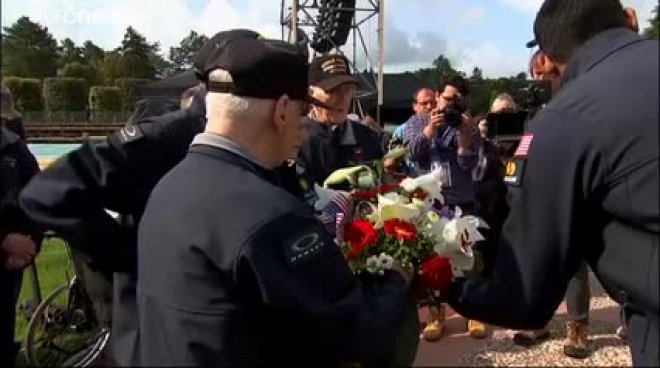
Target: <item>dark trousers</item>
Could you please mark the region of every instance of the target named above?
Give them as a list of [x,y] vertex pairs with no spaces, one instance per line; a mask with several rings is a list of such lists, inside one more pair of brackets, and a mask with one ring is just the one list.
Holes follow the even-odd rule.
[[16,303],[20,292],[22,277],[22,271],[16,272],[10,272],[0,271],[0,367],[14,367],[15,359],[19,345],[14,342],[14,338],[16,314]]
[[567,305],[568,317],[570,321],[585,323],[589,323],[590,293],[588,268],[585,262],[578,269],[576,273],[569,282],[565,296],[566,303]]

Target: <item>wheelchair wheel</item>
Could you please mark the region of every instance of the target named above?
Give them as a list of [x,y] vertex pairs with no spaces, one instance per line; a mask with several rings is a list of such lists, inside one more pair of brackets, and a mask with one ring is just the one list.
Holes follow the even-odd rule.
[[61,285],[45,298],[36,309],[28,325],[24,346],[27,361],[30,366],[62,366],[85,367],[91,364],[100,354],[108,343],[110,331],[97,325],[94,319],[79,302],[76,291],[79,286],[74,277],[70,283]]

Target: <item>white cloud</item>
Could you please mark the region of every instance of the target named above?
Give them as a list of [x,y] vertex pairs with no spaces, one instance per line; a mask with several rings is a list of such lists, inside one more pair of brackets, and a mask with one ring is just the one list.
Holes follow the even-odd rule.
[[[58,40],[69,37],[79,44],[89,39],[105,49],[118,47],[127,26],[131,25],[151,42],[159,42],[164,55],[192,30],[211,36],[220,31],[233,28],[251,28],[271,38],[281,38],[280,15],[280,0],[207,0],[200,12],[191,10],[186,0],[2,0],[2,24],[8,26],[23,14],[46,26]],[[463,0],[393,0],[387,2],[386,14],[385,51],[386,71],[395,72],[428,67],[439,54],[447,55],[454,66],[469,73],[475,65],[482,67],[485,76],[501,76],[512,75],[525,69],[527,63],[525,50],[521,49],[519,56],[502,52],[507,40],[490,41],[487,26],[481,26],[487,15],[486,8]],[[492,3],[488,0],[488,6],[506,6],[516,11],[523,21],[530,21],[540,6],[543,0],[501,0]],[[474,44],[458,44],[450,24],[447,14],[458,14],[458,23],[484,31]],[[375,16],[361,27],[374,67],[377,60],[377,21]],[[621,0],[624,4],[636,8],[642,28],[646,27],[657,0]],[[358,40],[357,65],[361,70],[369,66]],[[368,0],[358,0],[358,5],[364,7]],[[344,48],[351,57],[352,53],[349,46]],[[311,36],[312,29],[306,29]]]
[[220,31],[233,28],[250,28],[270,37],[280,38],[279,15],[279,1],[252,1],[247,4],[247,11],[242,11],[237,5],[237,1],[225,0],[208,1],[200,14],[193,13],[187,5],[187,0],[119,0],[90,2],[85,0],[65,0],[61,1],[39,0],[11,0],[2,2],[2,20],[5,25],[12,23],[20,16],[25,15],[47,27],[58,40],[68,37],[79,43],[89,39],[105,49],[112,49],[119,46],[126,28],[130,25],[147,38],[149,42],[160,42],[162,51],[166,54],[171,46],[175,46],[192,29],[210,36]]
[[483,21],[486,17],[486,10],[482,7],[477,6],[473,6],[468,8],[462,16],[463,23],[470,24],[477,23]]
[[518,73],[526,71],[526,66],[528,62],[528,56],[523,53],[519,55],[512,55],[505,53],[495,44],[491,42],[486,42],[465,47],[458,51],[459,55],[449,59],[455,62],[455,68],[462,71],[470,75],[475,66],[481,68],[484,76],[493,77],[505,77],[517,75]]

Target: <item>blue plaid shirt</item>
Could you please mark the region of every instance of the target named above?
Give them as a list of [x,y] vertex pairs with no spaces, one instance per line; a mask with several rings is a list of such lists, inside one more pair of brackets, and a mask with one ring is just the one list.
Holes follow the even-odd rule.
[[473,172],[477,166],[480,143],[478,131],[474,126],[472,137],[472,147],[470,152],[458,155],[458,141],[459,131],[455,128],[447,126],[438,129],[436,136],[432,139],[427,138],[422,131],[430,119],[426,116],[413,116],[406,124],[405,136],[404,141],[408,147],[409,157],[420,174],[430,171],[434,165],[442,165],[448,167],[450,176],[450,184],[443,189],[443,195],[447,205],[475,205],[476,184],[473,176]]

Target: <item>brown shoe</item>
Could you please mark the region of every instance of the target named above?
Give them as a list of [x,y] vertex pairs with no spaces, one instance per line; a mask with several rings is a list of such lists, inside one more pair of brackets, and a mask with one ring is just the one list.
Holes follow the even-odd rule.
[[588,344],[588,324],[579,322],[570,321],[567,325],[567,336],[565,341],[563,350],[565,355],[573,358],[582,359],[587,358],[591,353]]
[[513,338],[513,342],[517,345],[525,347],[530,347],[539,343],[547,339],[551,335],[547,327],[544,328],[536,330],[526,331],[520,331],[515,333]]
[[469,334],[472,338],[479,339],[483,339],[487,337],[487,328],[485,324],[479,321],[475,320],[468,320],[467,323],[467,327]]
[[429,306],[430,318],[423,330],[422,335],[425,340],[433,342],[439,340],[441,337],[444,329],[445,313],[444,305],[440,305],[436,306]]

